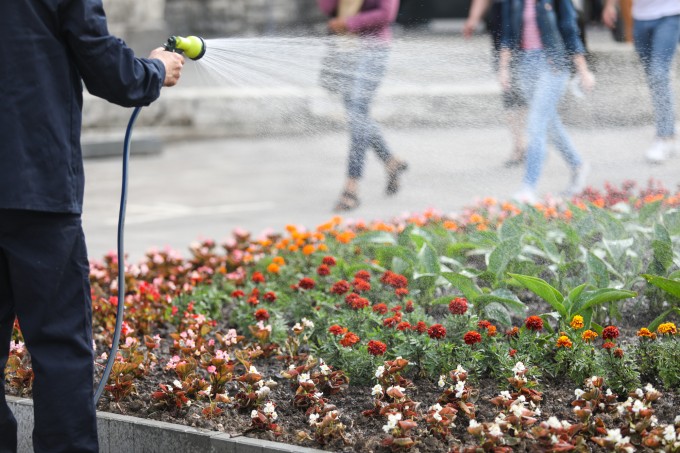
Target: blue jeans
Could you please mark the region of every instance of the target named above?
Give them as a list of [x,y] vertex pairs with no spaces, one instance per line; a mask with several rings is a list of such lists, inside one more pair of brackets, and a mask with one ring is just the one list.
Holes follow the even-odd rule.
[[547,141],[549,137],[570,167],[574,170],[581,165],[582,159],[576,150],[561,121],[558,111],[559,102],[565,91],[569,76],[569,71],[565,68],[556,68],[548,62],[544,51],[540,50],[521,51],[520,56],[518,73],[520,86],[528,102],[527,131],[528,143],[526,161],[526,172],[524,178],[524,184],[535,189],[543,167],[547,150]]
[[362,47],[352,56],[354,71],[345,81],[346,85],[343,90],[343,95],[350,135],[350,148],[348,162],[348,176],[357,180],[362,177],[366,151],[370,146],[375,150],[380,160],[386,163],[391,158],[391,154],[377,122],[371,118],[370,111],[371,103],[386,71],[389,48],[383,45],[375,45]]
[[667,138],[675,136],[675,119],[673,95],[670,80],[670,69],[680,36],[680,15],[675,15],[653,20],[635,20],[633,34],[635,47],[644,68],[651,94],[655,118],[656,134],[658,138]]

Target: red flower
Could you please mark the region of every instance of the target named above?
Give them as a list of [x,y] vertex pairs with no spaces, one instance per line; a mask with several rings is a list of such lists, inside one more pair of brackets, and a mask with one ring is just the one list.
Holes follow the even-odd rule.
[[379,313],[379,314],[383,315],[387,313],[388,309],[387,305],[384,303],[378,303],[372,307],[373,312]]
[[445,337],[446,335],[446,329],[443,325],[439,324],[432,324],[428,330],[428,334],[430,338],[435,339],[441,339]]
[[412,313],[414,310],[414,304],[412,300],[408,300],[404,309],[405,312],[408,313]]
[[400,313],[398,313],[394,315],[394,316],[386,318],[383,321],[383,325],[386,327],[393,327],[395,326],[402,321],[402,317]]
[[356,334],[349,332],[348,331],[340,341],[340,344],[344,347],[351,347],[361,340],[360,339]]
[[348,292],[350,288],[350,286],[348,282],[344,280],[340,280],[332,285],[331,289],[331,293],[340,295],[344,294]]
[[384,284],[391,286],[395,288],[406,288],[408,285],[408,280],[403,275],[397,274],[393,272],[388,270],[382,275],[380,280]]
[[320,276],[326,276],[330,274],[330,269],[327,265],[323,264],[317,268],[317,274]]
[[232,292],[231,296],[235,298],[239,298],[244,296],[244,292],[241,290],[236,290]]
[[451,314],[458,315],[462,315],[466,313],[468,308],[468,302],[466,298],[459,297],[452,300],[449,304],[449,310]]
[[340,326],[336,324],[329,327],[329,329],[328,329],[330,333],[336,336],[343,335],[347,332],[347,329]]
[[617,358],[623,358],[624,354],[624,353],[623,349],[619,348],[616,348],[613,353],[613,355]]
[[368,344],[368,351],[371,355],[378,356],[385,354],[387,348],[386,344],[376,340],[370,340]]
[[478,328],[481,329],[488,329],[492,324],[487,320],[480,320],[478,323]]
[[475,331],[469,331],[464,335],[463,339],[466,344],[470,345],[474,345],[475,343],[479,343],[483,340],[481,334]]
[[529,316],[525,321],[525,325],[527,329],[535,331],[541,331],[543,328],[543,319],[537,316]]
[[508,352],[510,357],[514,357],[517,351],[518,350],[514,349],[510,348]]
[[613,340],[619,337],[619,331],[617,327],[613,326],[608,326],[604,328],[602,332],[602,336],[603,340]]
[[261,309],[256,310],[254,314],[255,318],[259,321],[263,321],[267,320],[271,317],[270,316],[269,312],[265,309],[261,308]]
[[308,277],[304,277],[298,282],[298,286],[306,290],[309,290],[314,288],[316,284],[314,280]]
[[268,302],[274,302],[277,298],[276,294],[272,291],[267,291],[263,296],[264,300]]
[[400,331],[410,330],[412,326],[411,325],[408,321],[401,321],[396,327],[397,330]]
[[366,299],[361,297],[355,293],[351,293],[346,296],[345,300],[347,304],[351,308],[355,310],[359,310],[369,306],[370,302]]
[[606,342],[601,346],[605,349],[609,349],[607,350],[614,348],[616,346],[615,343],[611,342]]
[[365,270],[360,270],[356,272],[354,277],[357,279],[364,280],[368,282],[368,280],[369,282],[371,277],[369,272]]
[[353,282],[352,283],[353,286],[355,291],[360,292],[368,291],[372,288],[371,287],[370,283],[366,280],[355,278]]
[[509,337],[517,337],[519,334],[519,329],[517,326],[513,326],[512,328],[506,331],[506,335]]
[[413,330],[421,334],[427,332],[427,326],[425,322],[423,321],[418,321],[416,325],[413,326]]
[[409,290],[406,288],[396,288],[395,291],[395,295],[398,297],[403,297],[409,294]]
[[332,256],[326,256],[322,258],[322,263],[327,266],[335,266],[336,264],[336,259]]
[[264,276],[261,272],[257,271],[255,272],[254,272],[251,278],[252,282],[257,283],[261,283],[265,282],[265,280]]

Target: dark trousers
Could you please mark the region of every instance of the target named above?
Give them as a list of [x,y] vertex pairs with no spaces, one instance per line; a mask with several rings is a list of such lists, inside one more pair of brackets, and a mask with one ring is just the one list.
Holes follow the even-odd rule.
[[36,452],[98,452],[95,405],[93,399],[93,372],[92,313],[89,279],[89,267],[80,215],[47,213],[0,209],[0,371],[0,452],[16,452],[17,445],[16,421],[6,403],[4,388],[4,369],[9,355],[9,345],[15,317],[17,317],[31,358],[35,378],[33,386],[34,416],[33,446]]

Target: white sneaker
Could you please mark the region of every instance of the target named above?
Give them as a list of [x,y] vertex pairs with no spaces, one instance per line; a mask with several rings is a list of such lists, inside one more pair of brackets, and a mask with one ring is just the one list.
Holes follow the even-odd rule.
[[535,204],[539,201],[534,190],[524,185],[524,187],[514,194],[513,193],[512,199],[519,203],[528,204]]
[[580,166],[572,170],[572,172],[570,184],[563,194],[566,196],[574,196],[580,194],[586,187],[586,180],[590,173],[591,168],[589,163],[583,162]]
[[648,162],[657,164],[663,162],[667,159],[675,154],[676,150],[676,144],[674,140],[665,139],[656,139],[650,148],[646,151],[645,156]]

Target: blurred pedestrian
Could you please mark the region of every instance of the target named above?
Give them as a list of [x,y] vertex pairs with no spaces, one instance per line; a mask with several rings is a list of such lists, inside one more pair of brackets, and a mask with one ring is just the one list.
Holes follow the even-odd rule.
[[3,141],[0,151],[0,321],[0,452],[17,452],[17,423],[5,400],[4,376],[15,319],[19,321],[25,344],[31,356],[34,378],[32,391],[34,407],[33,449],[37,452],[99,452],[93,386],[94,359],[88,258],[81,223],[84,183],[80,138],[82,119],[82,79],[90,93],[122,106],[146,106],[158,97],[162,86],[174,85],[179,77],[184,57],[157,48],[147,59],[138,59],[122,41],[108,34],[105,16],[101,0],[55,0],[51,1],[13,1],[4,3],[0,23],[0,59],[3,63],[0,74],[3,107],[0,111],[0,135]]
[[[655,120],[656,136],[652,146],[646,150],[645,157],[651,163],[660,163],[677,153],[677,145],[675,135],[675,110],[672,86],[670,79],[672,65],[680,37],[680,0],[634,0],[632,7],[633,25],[633,39],[635,48],[644,69],[651,94]],[[607,0],[602,17],[604,23],[612,29],[616,25],[618,0]]]
[[343,100],[347,116],[350,136],[347,176],[343,191],[335,206],[334,211],[349,211],[359,206],[360,202],[358,194],[359,182],[363,174],[366,151],[369,147],[373,148],[386,169],[387,174],[386,195],[395,195],[400,187],[400,176],[407,168],[406,162],[396,158],[391,152],[378,124],[370,115],[370,108],[373,99],[386,71],[391,39],[390,25],[394,22],[399,6],[399,0],[317,0],[320,9],[331,18],[328,22],[330,32],[340,37],[338,42],[322,70],[322,84],[328,89],[339,94]]
[[507,88],[511,83],[510,68],[512,60],[517,62],[519,83],[528,102],[527,129],[528,142],[525,175],[522,188],[512,197],[518,201],[532,203],[537,201],[536,188],[545,160],[547,149],[548,136],[571,168],[570,182],[563,194],[568,197],[576,194],[584,189],[589,166],[576,150],[559,116],[558,105],[566,89],[572,64],[580,78],[581,85],[587,92],[594,87],[595,80],[587,65],[584,47],[579,35],[576,10],[570,0],[505,0],[502,7],[502,30],[499,74],[501,85]]
[[[502,90],[502,100],[504,111],[504,117],[511,134],[513,147],[510,157],[503,163],[507,167],[512,167],[520,165],[524,162],[526,151],[525,123],[527,110],[526,102],[517,82],[516,73],[516,65],[513,65],[510,72],[511,78],[509,85]],[[492,43],[493,64],[496,71],[498,70],[501,45],[501,23],[502,3],[506,0],[472,0],[468,16],[463,26],[463,34],[466,39],[471,38],[486,14],[487,20],[487,27]]]

